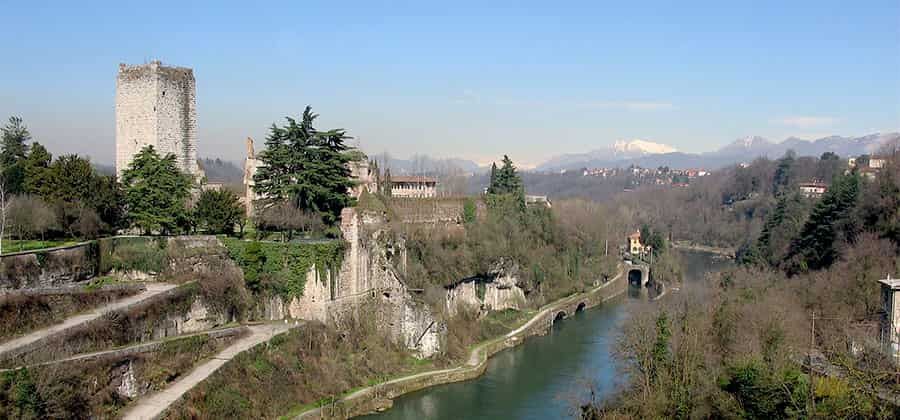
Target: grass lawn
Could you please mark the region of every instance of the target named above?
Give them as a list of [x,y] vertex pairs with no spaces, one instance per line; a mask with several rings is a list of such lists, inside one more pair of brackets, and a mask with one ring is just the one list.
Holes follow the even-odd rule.
[[44,241],[38,240],[16,240],[4,239],[2,242],[2,249],[4,254],[23,251],[27,251],[75,244],[79,241],[67,240],[48,240]]

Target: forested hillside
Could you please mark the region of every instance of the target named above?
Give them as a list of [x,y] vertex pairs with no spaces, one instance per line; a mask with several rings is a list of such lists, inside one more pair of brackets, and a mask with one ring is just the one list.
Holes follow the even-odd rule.
[[[900,165],[896,153],[886,153],[886,164],[872,176],[845,169],[829,156],[814,161],[787,156],[775,162],[761,161],[687,190],[628,197],[641,205],[639,216],[671,230],[675,236],[707,243],[741,246],[738,268],[722,272],[636,315],[619,340],[619,350],[632,384],[611,402],[584,405],[583,418],[896,418],[900,413],[892,401],[900,392],[900,381],[894,359],[880,341],[879,327],[882,316],[879,280],[900,271]],[[812,176],[821,178],[833,173],[828,191],[819,198],[805,198],[796,191],[795,183]]]

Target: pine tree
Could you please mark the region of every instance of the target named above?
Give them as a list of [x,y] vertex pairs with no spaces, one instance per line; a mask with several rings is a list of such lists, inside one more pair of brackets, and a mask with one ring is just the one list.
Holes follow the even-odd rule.
[[489,186],[487,192],[490,194],[497,194],[496,187],[497,189],[497,172],[498,170],[495,162],[492,162],[491,167],[490,177],[490,181]]
[[49,169],[52,162],[52,156],[42,144],[38,143],[34,143],[31,147],[27,157],[23,160],[24,179],[22,188],[24,193],[33,194],[39,194],[42,190],[46,189],[49,182],[50,173]]
[[836,177],[835,181],[816,205],[801,231],[799,237],[792,242],[789,255],[790,263],[789,272],[794,273],[810,270],[815,270],[828,267],[835,261],[838,255],[838,246],[840,242],[852,240],[859,228],[855,219],[854,214],[859,195],[860,179],[858,173],[854,172],[847,175]]
[[9,118],[7,125],[0,129],[0,133],[2,133],[2,143],[0,143],[0,177],[2,177],[7,193],[12,194],[17,194],[23,192],[23,185],[25,178],[25,173],[22,161],[26,158],[28,151],[28,143],[31,139],[31,135],[27,128],[20,117],[13,116]]
[[179,171],[173,153],[161,158],[152,146],[147,146],[135,155],[130,165],[122,174],[122,180],[125,190],[125,200],[129,216],[135,227],[148,234],[157,231],[165,234],[175,231],[186,216],[185,203],[189,195],[190,178]]
[[259,156],[262,163],[254,177],[256,192],[264,197],[262,201],[262,207],[287,202],[299,209],[318,213],[328,225],[336,223],[343,208],[354,204],[354,199],[347,193],[354,185],[348,165],[352,158],[344,142],[350,138],[343,129],[321,131],[314,129],[313,124],[318,115],[312,113],[311,107],[307,106],[300,122],[288,117],[286,126],[280,127],[273,125],[266,140],[266,148]]
[[504,155],[501,168],[498,169],[495,164],[492,164],[491,177],[491,184],[488,191],[492,194],[511,194],[522,195],[524,200],[524,187],[521,179],[517,172],[517,170],[510,158],[506,155]]

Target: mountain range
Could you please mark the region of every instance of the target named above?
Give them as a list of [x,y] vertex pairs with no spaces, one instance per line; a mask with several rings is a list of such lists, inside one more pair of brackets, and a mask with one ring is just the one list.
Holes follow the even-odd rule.
[[890,142],[900,142],[900,133],[888,133],[886,134],[873,134],[860,137],[851,137],[831,136],[813,140],[806,140],[793,137],[778,143],[772,142],[762,137],[752,136],[738,139],[716,151],[703,153],[688,153],[677,151],[674,147],[644,140],[620,141],[608,147],[584,153],[568,154],[552,158],[537,167],[537,171],[556,171],[589,167],[609,167],[635,165],[646,167],[668,166],[672,168],[701,168],[713,169],[741,162],[748,162],[758,157],[778,158],[791,149],[799,156],[819,156],[826,152],[832,152],[844,157],[875,153],[883,144]]

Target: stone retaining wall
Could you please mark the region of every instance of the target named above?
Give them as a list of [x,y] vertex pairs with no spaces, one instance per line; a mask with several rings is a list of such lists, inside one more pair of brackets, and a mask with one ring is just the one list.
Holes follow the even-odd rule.
[[362,390],[336,401],[332,404],[304,412],[294,418],[294,420],[335,419],[348,419],[391,406],[391,400],[405,394],[433,386],[470,380],[478,377],[484,373],[489,358],[502,350],[513,347],[523,342],[526,337],[546,334],[561,311],[567,316],[577,311],[597,306],[624,293],[628,287],[627,276],[621,273],[608,283],[591,291],[570,296],[548,305],[522,327],[500,338],[488,342],[475,349],[469,361],[461,367],[419,374],[373,386]]

